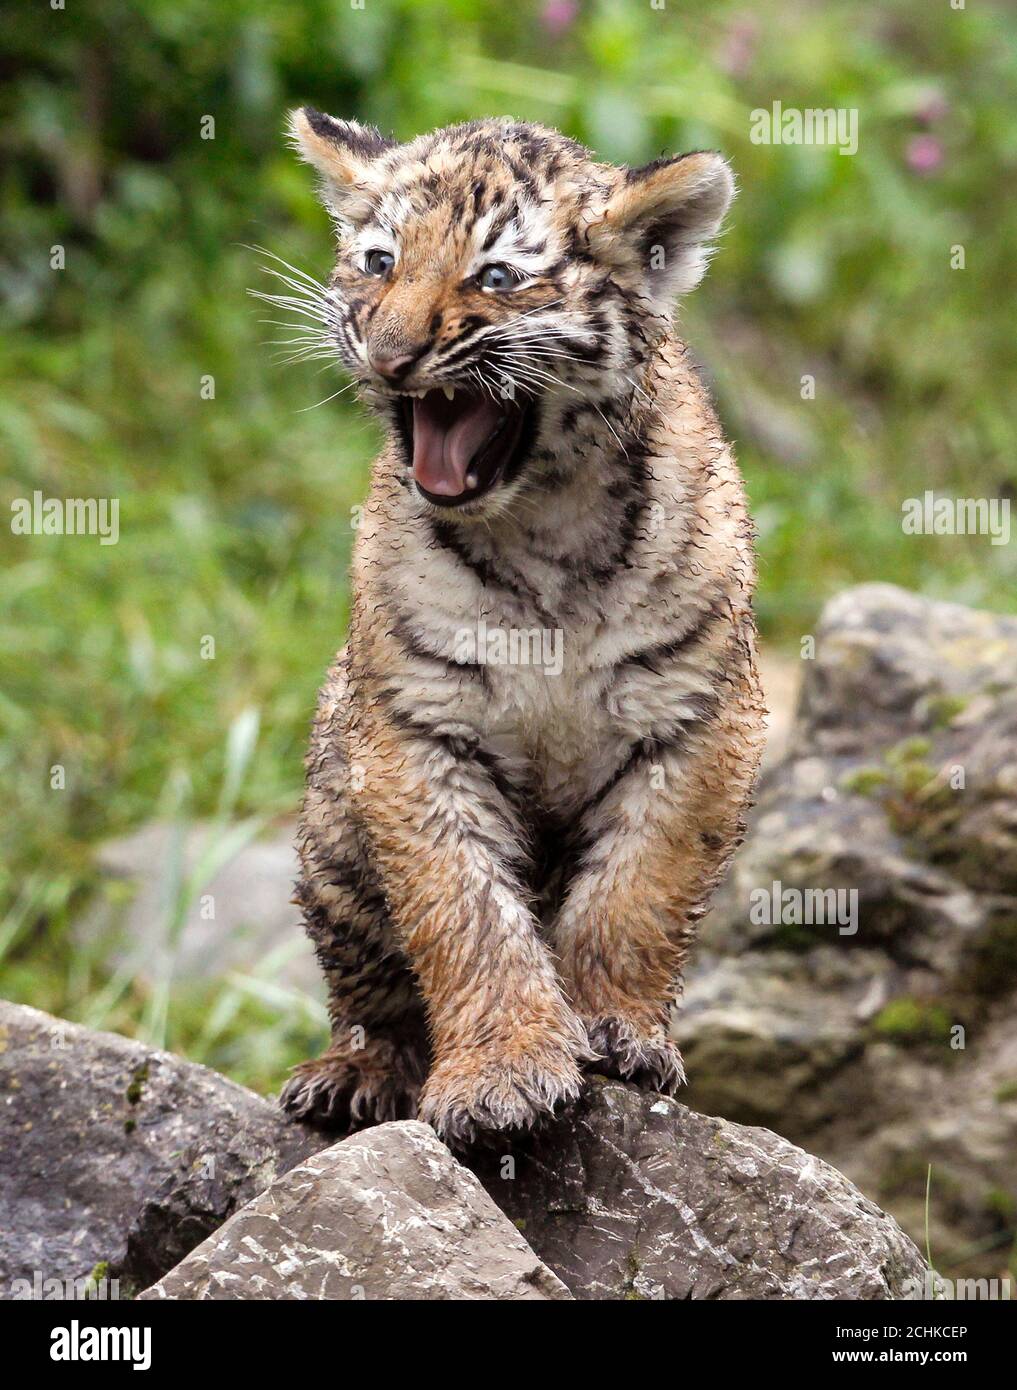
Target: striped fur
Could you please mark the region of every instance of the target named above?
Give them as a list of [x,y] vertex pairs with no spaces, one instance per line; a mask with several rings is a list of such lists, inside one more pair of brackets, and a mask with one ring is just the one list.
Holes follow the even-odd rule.
[[[324,686],[312,741],[302,825],[300,901],[329,984],[334,1037],[327,1053],[297,1069],[282,1098],[292,1114],[344,1126],[418,1113],[452,1141],[526,1125],[578,1093],[584,1064],[670,1091],[682,1080],[682,1062],[667,1029],[695,925],[740,838],[758,761],[763,708],[755,664],[752,533],[736,463],[671,321],[672,297],[695,284],[733,188],[720,157],[696,154],[631,171],[598,164],[579,146],[550,130],[509,121],[474,122],[396,146],[365,128],[306,111],[294,114],[294,142],[318,171],[340,235],[337,266],[328,286],[302,294],[316,309],[314,350],[333,354],[389,426],[355,546],[350,638]],[[434,506],[414,485],[399,391],[470,385],[525,399],[530,423],[518,457],[490,492],[457,508]],[[463,657],[462,637],[483,622],[489,632],[559,633],[561,670]],[[380,344],[386,352],[418,351],[411,374],[397,391],[371,368]],[[476,286],[477,267],[494,260],[519,272],[518,288],[495,295]],[[365,275],[362,258],[375,247],[395,258],[386,279]]]

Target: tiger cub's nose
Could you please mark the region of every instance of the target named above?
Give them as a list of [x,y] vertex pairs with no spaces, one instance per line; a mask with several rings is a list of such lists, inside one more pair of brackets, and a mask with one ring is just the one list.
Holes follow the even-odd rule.
[[369,362],[373,370],[382,376],[392,381],[398,381],[405,377],[412,366],[426,349],[426,345],[422,345],[416,349],[396,355],[387,355],[382,353],[368,352]]

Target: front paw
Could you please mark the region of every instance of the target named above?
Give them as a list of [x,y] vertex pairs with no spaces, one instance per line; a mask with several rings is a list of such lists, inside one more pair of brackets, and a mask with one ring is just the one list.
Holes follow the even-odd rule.
[[320,1057],[298,1065],[280,1095],[280,1106],[293,1118],[321,1128],[345,1132],[385,1121],[414,1118],[426,1059],[411,1049],[401,1049],[384,1041],[371,1043],[358,1052],[345,1045],[331,1048]]
[[447,1144],[459,1147],[475,1142],[479,1132],[526,1131],[542,1118],[551,1115],[579,1097],[582,1079],[575,1053],[586,1055],[585,1047],[575,1048],[566,1044],[548,1044],[523,1051],[488,1047],[454,1052],[435,1066],[421,1094],[418,1117],[430,1124]]
[[646,1033],[634,1022],[619,1016],[607,1016],[588,1021],[587,1028],[591,1048],[601,1058],[591,1065],[592,1070],[671,1095],[686,1081],[680,1049],[662,1032]]

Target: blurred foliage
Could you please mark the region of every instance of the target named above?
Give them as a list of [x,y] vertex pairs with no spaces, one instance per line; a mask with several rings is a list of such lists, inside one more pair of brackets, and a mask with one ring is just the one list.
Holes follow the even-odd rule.
[[[679,148],[718,147],[732,158],[743,190],[711,273],[681,315],[739,449],[761,535],[761,625],[778,641],[809,632],[822,598],[846,583],[878,577],[990,607],[1014,607],[1015,551],[980,538],[904,537],[900,501],[929,487],[965,495],[1013,495],[1014,477],[1013,176],[1017,153],[1017,43],[1005,4],[908,1],[654,6],[647,0],[547,0],[543,3],[298,0],[71,0],[18,6],[0,30],[0,302],[0,448],[4,458],[3,503],[32,494],[120,498],[120,544],[101,548],[95,538],[4,537],[0,770],[7,792],[3,853],[13,909],[0,930],[0,992],[79,1017],[102,984],[102,967],[69,948],[67,926],[91,884],[90,843],[161,813],[169,796],[185,816],[214,811],[227,773],[228,731],[247,709],[259,712],[261,733],[236,800],[239,815],[292,809],[316,686],[344,631],[352,507],[363,492],[375,429],[341,399],[311,408],[338,388],[332,373],[275,366],[247,288],[258,280],[252,242],[320,275],[329,267],[331,235],[308,176],[282,142],[283,111],[302,100],[406,136],[449,121],[503,112],[560,126],[611,160],[636,163]],[[860,152],[751,144],[749,111],[772,104],[858,108]],[[164,1030],[173,1046],[208,1052],[194,1002],[170,992]],[[152,1002],[133,986],[108,1014],[122,1029],[141,1028]],[[66,790],[50,790],[53,765],[66,768]],[[815,376],[816,400],[801,399],[802,375]],[[215,637],[215,660],[201,659],[203,636]],[[953,246],[964,246],[966,268],[951,269]],[[52,247],[64,247],[65,268],[51,269]]]

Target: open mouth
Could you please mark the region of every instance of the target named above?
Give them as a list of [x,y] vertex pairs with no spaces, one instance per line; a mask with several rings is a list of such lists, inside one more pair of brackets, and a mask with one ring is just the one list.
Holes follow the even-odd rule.
[[525,451],[525,440],[531,408],[512,401],[500,401],[483,394],[449,387],[400,397],[401,422],[405,434],[416,486],[426,500],[441,507],[456,507],[479,498],[515,472]]

